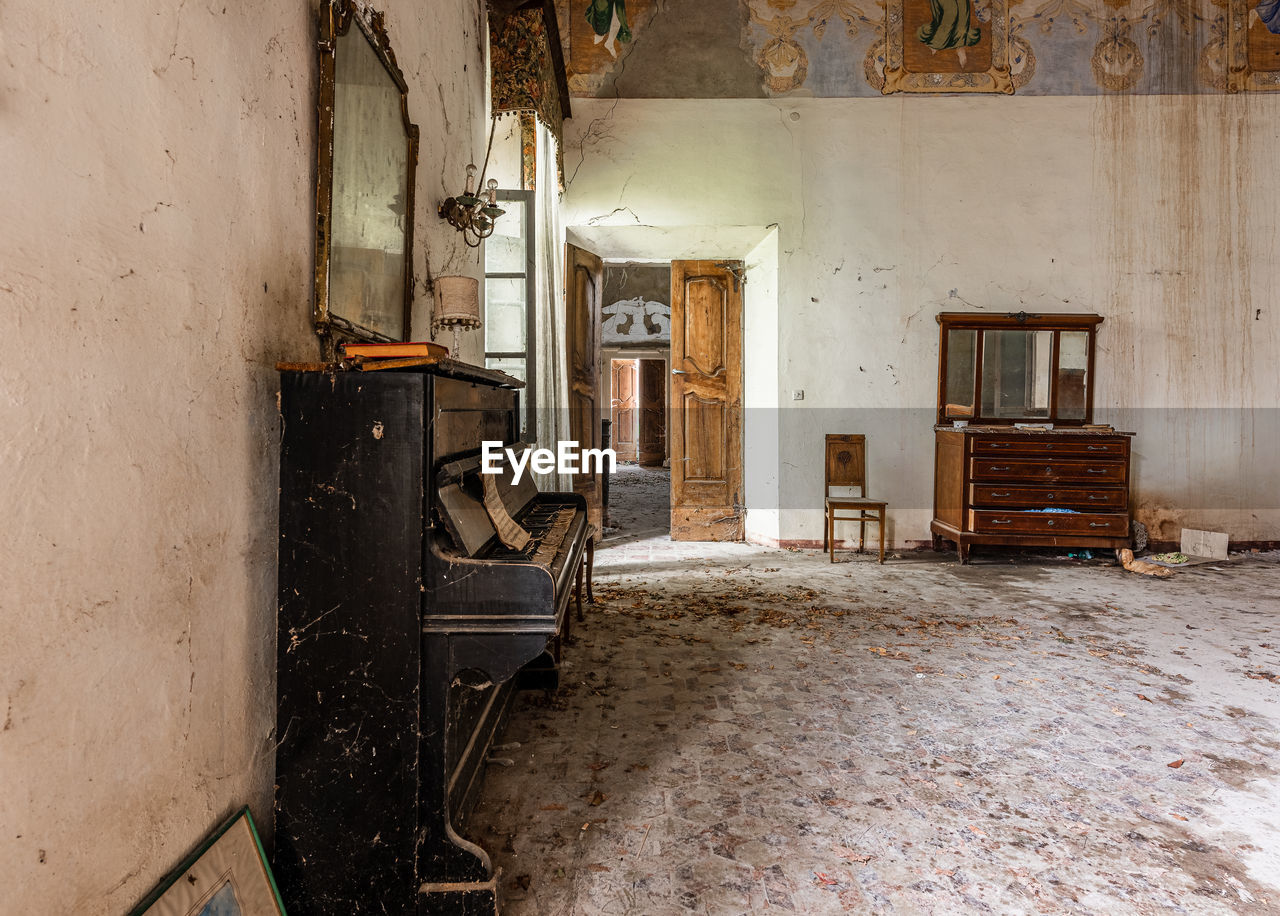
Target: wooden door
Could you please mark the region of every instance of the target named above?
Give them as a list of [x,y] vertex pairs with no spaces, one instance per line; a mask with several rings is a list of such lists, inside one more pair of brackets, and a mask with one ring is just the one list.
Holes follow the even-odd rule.
[[611,374],[611,416],[615,451],[619,461],[637,461],[637,360],[627,360],[613,359]]
[[[603,283],[603,267],[600,257],[568,243],[566,247],[566,348],[569,374],[568,383],[570,437],[582,449],[602,447],[598,396],[601,337],[601,306]],[[587,500],[589,521],[603,530],[602,493],[598,474],[579,474],[574,476],[573,489]]]
[[671,535],[674,540],[715,541],[743,539],[741,409],[742,385],[741,262],[677,261],[672,263],[671,370],[669,443],[671,464]]
[[667,384],[666,361],[661,359],[640,359],[639,379],[638,464],[648,467],[660,466],[666,458],[666,404]]

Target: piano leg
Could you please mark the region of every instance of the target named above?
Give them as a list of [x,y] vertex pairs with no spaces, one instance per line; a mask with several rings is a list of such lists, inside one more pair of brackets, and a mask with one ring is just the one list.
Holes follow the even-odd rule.
[[587,557],[586,572],[586,582],[588,602],[594,604],[594,598],[592,588],[592,581],[594,561],[594,545],[595,535],[593,531],[589,535],[586,542],[586,553]]
[[[581,623],[584,619],[582,597],[584,570],[586,564],[585,557],[579,560],[575,576],[575,596],[577,620]],[[566,637],[569,629],[566,625]]]
[[448,725],[449,720],[448,695],[455,670],[449,635],[425,634],[423,640],[423,661],[420,757],[424,762],[435,762],[423,766],[419,802],[421,817],[418,851],[420,885],[418,914],[438,914],[442,916],[497,916],[497,879],[488,856],[483,849],[459,836],[453,829],[449,808],[448,785],[451,770],[446,764]]

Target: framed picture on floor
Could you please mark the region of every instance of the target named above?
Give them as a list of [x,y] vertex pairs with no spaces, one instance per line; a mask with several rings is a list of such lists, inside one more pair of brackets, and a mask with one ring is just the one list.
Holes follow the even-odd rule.
[[131,912],[129,916],[286,916],[249,810],[246,806],[225,823],[150,895]]

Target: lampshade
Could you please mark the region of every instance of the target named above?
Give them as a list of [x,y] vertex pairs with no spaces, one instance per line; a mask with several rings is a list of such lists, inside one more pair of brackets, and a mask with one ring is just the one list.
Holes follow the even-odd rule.
[[477,328],[481,325],[479,291],[479,282],[476,278],[464,276],[442,276],[435,279],[436,305],[433,322],[437,326],[459,325],[464,327]]

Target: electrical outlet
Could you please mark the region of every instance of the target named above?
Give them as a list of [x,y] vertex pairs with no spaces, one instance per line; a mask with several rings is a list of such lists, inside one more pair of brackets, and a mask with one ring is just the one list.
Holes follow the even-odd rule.
[[804,400],[805,394],[804,389],[796,389],[792,391],[792,400],[799,401]]

